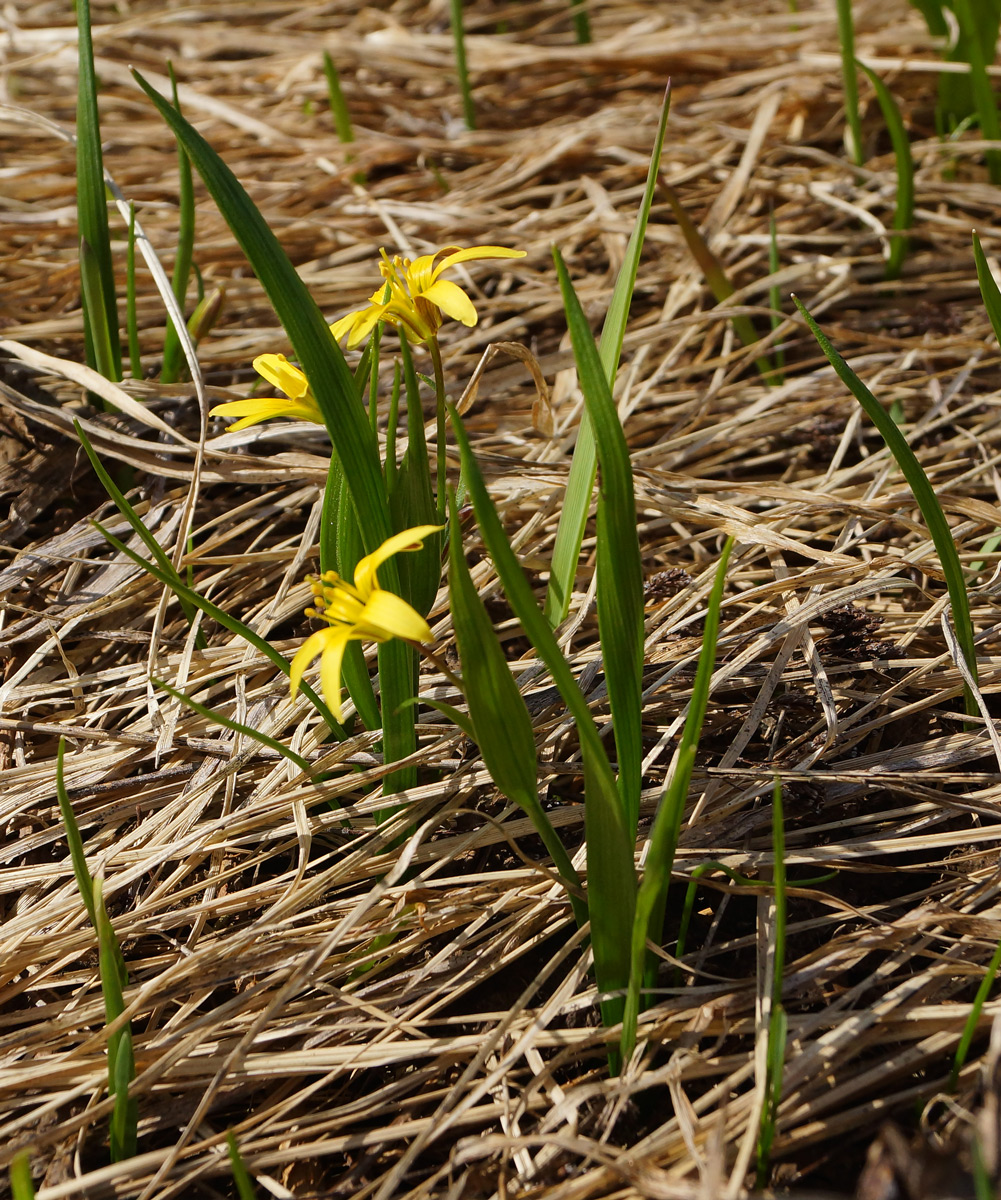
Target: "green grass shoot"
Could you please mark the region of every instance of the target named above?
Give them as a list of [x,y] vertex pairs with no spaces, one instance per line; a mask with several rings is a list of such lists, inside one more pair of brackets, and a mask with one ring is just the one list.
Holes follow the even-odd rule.
[[[966,59],[970,68],[970,88],[982,135],[986,140],[996,143],[1001,142],[1001,120],[988,68],[993,63],[998,32],[998,5],[987,0],[951,0],[965,47]],[[990,179],[993,184],[1001,183],[1001,149],[996,146],[984,152]]]
[[466,55],[463,10],[463,0],[449,0],[449,7],[454,56],[463,110],[464,119],[467,129],[476,130],[476,115],[469,75]]
[[851,0],[836,0],[838,33],[842,62],[843,91],[848,135],[848,149],[850,157],[857,167],[862,165],[864,157],[856,64],[854,28]]
[[[967,666],[974,680],[978,678],[976,648],[965,578],[952,532],[934,488],[903,434],[891,417],[837,351],[798,298],[792,297],[835,372],[852,393],[881,435],[913,493],[931,536],[947,585],[957,637]],[[968,715],[979,716],[979,709],[970,687],[964,682],[965,711]]]
[[1001,943],[1000,941],[989,963],[977,991],[955,1052],[953,1064],[948,1083],[948,1091],[954,1092],[979,1023],[983,1008],[994,985],[998,971],[1001,966]]
[[235,1137],[232,1130],[227,1130],[226,1140],[231,1169],[239,1200],[256,1200],[256,1192],[250,1175],[244,1163]]
[[32,1179],[29,1154],[25,1151],[21,1151],[12,1159],[9,1170],[9,1181],[12,1200],[35,1200],[35,1191]]
[[[99,968],[105,1004],[106,1024],[111,1025],[125,1012],[124,989],[128,981],[126,967],[117,938],[105,908],[103,896],[103,879],[92,877],[87,866],[80,833],[64,782],[65,739],[60,738],[57,754],[56,779],[57,800],[67,836],[73,870],[85,909],[98,937]],[[109,1036],[107,1051],[109,1096],[115,1099],[109,1129],[111,1162],[117,1162],[133,1156],[136,1151],[138,1116],[137,1100],[129,1097],[128,1088],[136,1074],[130,1024],[124,1023]]]
[[[586,523],[592,502],[598,462],[593,429],[586,411],[581,419],[553,549],[550,578],[545,599],[545,614],[552,628],[556,628],[568,614]],[[644,193],[623,261],[618,274],[600,338],[599,353],[606,378],[611,387],[616,376],[648,222],[656,187],[670,107],[671,92],[668,87],[663,102]]]
[[772,799],[773,886],[774,896],[773,965],[770,1014],[768,1027],[764,1097],[760,1114],[757,1150],[757,1188],[766,1186],[779,1106],[781,1099],[783,1069],[787,1040],[787,1023],[782,1001],[782,993],[786,948],[786,884],[783,798],[780,778],[776,775]]
[[339,73],[329,52],[324,49],[323,58],[323,66],[327,87],[329,107],[339,141],[343,144],[354,143],[355,137],[349,110],[342,89]]
[[734,542],[731,536],[726,542],[721,553],[707,607],[702,644],[686,720],[675,756],[673,775],[662,798],[651,830],[645,868],[636,899],[635,915],[630,936],[630,965],[628,989],[624,1007],[621,1052],[626,1061],[631,1055],[636,1043],[638,1019],[643,1003],[643,988],[653,983],[653,967],[647,951],[648,939],[659,945],[663,928],[667,897],[687,795],[706,711],[715,662],[720,610],[728,565]]
[[81,243],[81,271],[83,278],[83,312],[87,363],[107,378],[116,381],[122,379],[118,316],[109,228],[91,27],[89,0],[76,0],[79,66],[76,135],[78,224]]
[[586,5],[587,0],[570,0],[571,9],[576,39],[579,44],[589,44],[592,40],[589,18]]
[[913,221],[915,192],[913,160],[909,141],[900,111],[890,91],[879,77],[860,61],[856,65],[866,74],[873,86],[894,151],[897,177],[897,192],[893,228],[898,236],[891,238],[885,272],[886,279],[898,279],[908,249],[908,239],[905,232],[911,228]]
[[[171,286],[182,316],[185,310],[187,292],[192,268],[195,234],[194,192],[191,162],[183,147],[178,143],[178,232]],[[181,340],[172,320],[168,318],[165,336],[160,382],[167,384],[182,380],[187,370]],[[174,107],[180,112],[177,85],[172,63],[167,62]]]

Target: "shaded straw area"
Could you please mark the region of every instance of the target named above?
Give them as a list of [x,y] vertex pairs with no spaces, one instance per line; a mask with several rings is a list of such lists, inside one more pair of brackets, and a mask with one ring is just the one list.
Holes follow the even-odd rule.
[[[975,134],[940,144],[933,119],[938,58],[919,17],[901,0],[856,3],[857,53],[885,78],[905,114],[916,163],[916,227],[901,281],[884,283],[885,230],[892,225],[896,174],[877,104],[863,79],[865,167],[846,161],[834,6],[828,0],[646,3],[593,0],[591,45],[577,46],[564,0],[467,4],[467,46],[480,129],[464,130],[444,3],[364,6],[342,0],[197,5],[92,3],[106,164],[168,269],[177,230],[177,162],[171,139],[127,74],[131,63],[164,91],[171,58],[184,110],[250,190],[331,321],[370,297],[378,247],[409,254],[486,242],[526,249],[524,261],[469,267],[480,324],[442,330],[449,387],[458,397],[490,344],[515,340],[533,349],[551,389],[551,436],[526,364],[501,355],[488,362],[467,419],[480,460],[523,563],[543,586],[581,407],[549,246],[560,245],[588,314],[599,324],[640,198],[665,81],[675,82],[663,171],[738,289],[725,308],[716,305],[662,196],[655,203],[615,394],[633,453],[647,590],[644,835],[659,799],[691,690],[705,605],[723,535],[737,538],[722,611],[717,671],[678,853],[665,945],[673,952],[685,882],[697,865],[716,859],[762,887],[703,876],[685,956],[640,1024],[641,1055],[611,1084],[588,960],[563,891],[527,819],[494,790],[473,746],[431,707],[420,708],[417,784],[387,824],[375,736],[325,744],[313,710],[256,650],[206,619],[199,650],[175,599],[103,540],[91,518],[128,540],[72,435],[76,416],[147,522],[204,594],[291,656],[304,637],[328,447],[318,428],[279,423],[230,434],[202,417],[191,385],[157,385],[165,312],[147,269],[139,268],[139,324],[146,380],[122,383],[112,414],[89,408],[80,313],[74,187],[75,34],[68,5],[23,3],[5,12],[0,147],[2,614],[0,709],[0,1164],[28,1145],[40,1194],[139,1197],[231,1195],[224,1131],[232,1127],[261,1195],[389,1197],[738,1197],[751,1182],[763,1089],[761,1011],[768,950],[773,772],[784,780],[790,898],[784,1002],[790,1027],[772,1177],[814,1196],[851,1189],[880,1120],[914,1125],[915,1106],[943,1094],[957,1042],[998,935],[999,764],[986,728],[962,717],[962,679],[942,629],[946,591],[928,534],[901,474],[793,311],[794,290],[882,401],[893,403],[950,519],[968,577],[987,707],[1001,687],[996,587],[1001,409],[997,351],[978,294],[969,230],[996,253],[1001,192],[988,185]],[[107,1166],[106,1037],[94,935],[78,895],[54,791],[58,737],[67,737],[66,783],[128,965],[140,1120],[138,1157]],[[195,260],[207,288],[225,287],[225,311],[201,349],[206,405],[250,394],[255,354],[289,348],[226,226],[198,183]],[[573,853],[583,846],[581,770],[575,730],[513,620],[473,530],[469,559],[533,714],[549,817]],[[997,1110],[989,1001],[955,1094],[930,1105],[915,1160],[967,1172],[972,1131],[986,1137]],[[563,644],[600,720],[608,721],[592,596],[593,530],[589,531]],[[729,321],[742,311],[766,334],[770,285],[783,291],[785,381],[766,387]],[[327,777],[317,784],[272,751],[207,721],[150,686],[151,675],[286,743]],[[358,134],[348,156],[332,134],[321,54],[335,60]],[[442,656],[452,643],[446,591],[429,618]],[[456,703],[453,686],[426,664],[420,692]],[[776,221],[781,271],[769,279],[769,216]],[[124,279],[124,225],[111,232]]]

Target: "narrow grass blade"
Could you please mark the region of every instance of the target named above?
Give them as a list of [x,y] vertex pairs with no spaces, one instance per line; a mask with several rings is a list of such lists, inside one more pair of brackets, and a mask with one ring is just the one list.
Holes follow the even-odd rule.
[[338,139],[343,144],[353,143],[355,138],[350,115],[343,92],[338,71],[329,52],[325,50],[323,54],[323,65],[327,85],[329,105]]
[[10,1193],[13,1200],[34,1200],[35,1194],[31,1172],[29,1152],[23,1151],[16,1154],[10,1164],[9,1173]]
[[61,815],[65,828],[75,879],[91,924],[96,928],[97,920],[93,891],[93,880],[86,863],[82,840],[71,803],[64,782],[64,764],[65,738],[60,738],[57,752],[56,775],[56,792]]
[[[970,84],[983,138],[993,142],[1001,142],[1001,127],[996,98],[987,69],[989,64],[993,64],[998,25],[996,15],[990,13],[991,5],[978,0],[979,8],[976,16],[972,0],[952,0],[952,6],[965,41],[967,58],[970,68]],[[995,184],[1001,182],[1001,148],[986,150],[985,157],[991,182]],[[993,39],[989,35],[989,25],[993,25]]]
[[[899,428],[869,390],[835,349],[802,303],[794,296],[794,301],[835,372],[852,393],[881,435],[913,493],[928,528],[944,574],[951,603],[956,634],[966,663],[974,680],[978,678],[976,649],[965,579],[953,535],[935,490]],[[971,689],[964,683],[965,709],[968,715],[978,716],[979,710]]]
[[[80,261],[81,285],[87,332],[87,340],[91,350],[94,368],[107,379],[117,381],[121,377],[115,361],[112,335],[107,322],[107,315],[103,300],[101,272],[98,257],[84,236],[80,239]],[[104,401],[104,407],[107,411],[111,406]]]
[[977,991],[956,1050],[948,1085],[948,1091],[954,1091],[977,1029],[984,1005],[994,985],[998,971],[1001,966],[1001,942],[999,942]]
[[295,765],[309,777],[313,776],[313,770],[309,761],[292,751],[280,741],[252,727],[234,720],[203,704],[161,680],[150,677],[152,685],[164,691],[169,695],[208,720],[271,749]]
[[[171,129],[197,169],[262,284],[292,344],[295,356],[310,383],[349,485],[366,553],[371,553],[391,536],[392,531],[377,441],[360,398],[354,378],[319,309],[270,228],[233,173],[199,133],[135,71],[134,77]],[[398,582],[395,564],[391,558],[380,568],[382,584],[395,591]]]
[[[902,232],[910,229],[913,223],[914,203],[914,180],[913,163],[909,141],[899,109],[892,95],[881,79],[863,63],[857,61],[857,67],[866,74],[873,86],[895,154],[897,181],[897,193],[893,224],[894,230]],[[891,239],[885,274],[886,279],[897,279],[908,248],[908,239],[905,235]]]
[[757,1186],[762,1189],[766,1184],[776,1124],[777,1111],[781,1100],[782,1077],[786,1046],[787,1022],[781,1001],[785,959],[786,925],[786,880],[783,799],[780,778],[776,776],[773,790],[772,811],[773,878],[775,915],[772,988],[767,1050],[765,1098],[760,1117],[757,1153]]
[[586,0],[570,0],[576,39],[579,44],[589,44],[592,40],[589,19],[586,7]]
[[[225,628],[241,637],[256,648],[286,676],[290,676],[290,664],[278,651],[246,625],[182,583],[176,576],[172,577],[161,570],[159,566],[146,560],[111,534],[97,521],[91,522],[112,546],[145,570],[162,585],[173,590],[180,600],[187,600]],[[328,707],[304,680],[300,685],[300,689],[313,705],[332,733],[341,741],[345,736],[343,728],[334,718]]]
[[[150,552],[162,572],[180,583],[180,578],[168,556],[104,467],[78,420],[74,420],[74,429],[101,483],[122,514]],[[179,602],[189,624],[193,623],[196,607],[179,596]],[[199,649],[204,649],[206,644],[204,636],[199,632],[197,644]]]
[[490,775],[499,790],[520,806],[532,822],[565,882],[579,927],[588,922],[587,906],[581,898],[579,878],[563,845],[543,809],[538,796],[538,767],[533,727],[525,702],[514,680],[485,607],[473,583],[463,552],[460,524],[453,499],[450,505],[450,538],[449,579],[452,618],[463,672],[464,689],[476,740]]
[[450,18],[457,74],[461,94],[464,118],[467,129],[476,130],[476,115],[470,83],[465,48],[465,38],[463,16],[463,0],[450,0]]
[[[628,832],[612,771],[591,712],[507,538],[480,471],[459,415],[451,408],[452,423],[462,459],[464,475],[484,543],[494,563],[514,613],[549,672],[575,722],[582,753],[585,777],[585,821],[588,869],[588,905],[597,984],[601,993],[613,993],[602,1002],[602,1016],[607,1025],[619,1021],[622,1010],[621,991],[629,978],[629,939],[636,899],[634,843]],[[619,1059],[614,1051],[611,1055],[613,1070]]]
[[256,1200],[256,1191],[248,1171],[244,1163],[232,1130],[228,1130],[226,1137],[228,1154],[230,1159],[231,1169],[239,1200]]
[[1001,292],[991,271],[982,247],[978,234],[973,231],[973,248],[979,285],[985,308],[990,320],[996,339],[1001,347]]
[[662,799],[652,827],[643,877],[639,887],[631,936],[631,959],[628,989],[623,1020],[622,1053],[627,1060],[634,1049],[643,982],[651,980],[646,947],[648,938],[658,943],[662,932],[668,890],[690,781],[707,706],[716,653],[720,613],[727,566],[734,542],[731,536],[724,545],[707,607],[702,645],[686,721],[678,747],[673,777]]
[[[137,1142],[138,1106],[136,1099],[129,1097],[128,1089],[135,1076],[134,1052],[130,1025],[126,1023],[108,1037],[108,1062],[109,1094],[115,1101],[110,1124],[110,1157],[112,1162],[122,1161],[135,1155]],[[104,996],[106,1021],[108,1025],[119,1018],[125,1010],[123,990],[127,983],[127,971],[118,940],[106,910],[103,897],[103,879],[96,878],[93,885],[99,947],[99,968]]]
[[842,62],[843,89],[850,144],[848,148],[852,160],[858,167],[863,164],[863,147],[856,66],[854,28],[851,4],[851,0],[836,0],[838,31]]
[[[78,35],[77,172],[78,232],[92,254],[96,296],[85,296],[84,319],[87,363],[115,382],[121,379],[121,354],[118,339],[119,328],[105,186],[93,51],[89,0],[76,0]],[[103,322],[104,338],[110,338],[110,360],[103,369],[97,357],[96,324],[99,319]]]
[[131,376],[136,379],[142,379],[141,351],[138,334],[136,297],[135,230],[135,205],[130,201],[127,254],[126,295],[126,317],[130,367]]
[[[550,578],[545,599],[545,615],[553,629],[567,617],[585,528],[592,499],[597,467],[597,456],[590,419],[585,412],[581,420],[553,550]],[[604,322],[598,352],[610,387],[616,376],[649,217],[655,193],[670,107],[671,92],[668,87],[664,100],[649,167],[645,190]]]
[[597,522],[597,602],[600,640],[618,761],[618,785],[630,838],[635,836],[639,814],[642,768],[642,687],[644,616],[643,575],[631,463],[628,447],[594,339],[559,251],[554,248],[554,258],[573,348],[578,377],[595,437],[600,474]]
[[[691,254],[702,271],[709,287],[718,303],[723,304],[735,291],[722,266],[685,210],[675,189],[662,180],[660,186],[670,206]],[[743,345],[751,346],[761,340],[749,317],[743,314],[737,314],[731,318],[732,325]],[[772,386],[777,385],[778,379],[774,366],[767,356],[761,356],[755,359],[756,367],[766,383]]]
[[[182,145],[178,144],[178,216],[179,222],[177,244],[171,284],[180,312],[184,313],[188,285],[191,273],[195,235],[195,217],[194,194],[191,162]],[[161,374],[161,383],[172,383],[184,377],[186,366],[180,337],[172,322],[168,319],[165,336]],[[172,62],[167,62],[174,108],[181,112]]]

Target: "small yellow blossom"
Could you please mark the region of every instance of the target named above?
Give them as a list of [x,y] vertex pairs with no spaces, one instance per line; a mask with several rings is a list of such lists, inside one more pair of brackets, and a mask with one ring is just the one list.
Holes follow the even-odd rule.
[[332,571],[310,581],[316,606],[305,609],[306,615],[327,621],[329,626],[312,634],[297,651],[291,663],[290,680],[292,695],[298,690],[305,669],[317,656],[321,656],[320,673],[323,696],[336,719],[341,722],[341,666],[347,643],[352,640],[382,643],[397,638],[419,643],[430,642],[431,631],[425,619],[404,599],[379,587],[376,571],[379,566],[398,552],[419,549],[424,538],[443,527],[434,524],[410,528],[390,538],[371,554],[362,558],[355,567],[353,583],[349,583]]
[[[445,317],[451,317],[470,327],[477,323],[477,313],[466,292],[456,284],[439,276],[450,267],[469,260],[524,257],[525,251],[485,245],[466,248],[447,247],[412,261],[395,255],[391,261],[384,249],[380,250],[382,260],[378,266],[386,283],[372,295],[370,303],[366,308],[349,314],[329,327],[336,341],[348,334],[348,348],[352,349],[366,338],[379,320],[386,321],[400,328],[411,343],[425,343],[434,338]],[[385,300],[386,284],[389,288],[389,297]]]
[[233,416],[242,418],[229,427],[230,432],[242,429],[273,417],[297,418],[323,425],[323,417],[304,373],[281,354],[263,354],[254,359],[253,368],[275,387],[285,393],[285,397],[252,398],[225,403],[214,407],[209,414],[215,416]]

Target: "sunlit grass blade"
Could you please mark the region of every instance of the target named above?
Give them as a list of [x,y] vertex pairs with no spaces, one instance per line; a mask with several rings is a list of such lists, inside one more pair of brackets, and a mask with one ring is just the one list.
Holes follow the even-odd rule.
[[[114,340],[108,325],[106,309],[103,301],[101,271],[98,257],[84,236],[80,239],[80,260],[81,290],[86,317],[87,341],[93,361],[91,365],[103,376],[111,380],[119,380],[120,374],[115,359]],[[105,401],[102,406],[107,410],[113,407]]]
[[135,205],[130,201],[129,210],[126,286],[126,316],[130,371],[133,378],[142,379],[141,350],[138,335],[136,298],[135,224]]
[[864,159],[856,66],[854,27],[851,0],[836,0],[838,32],[842,62],[842,72],[845,112],[849,135],[848,151],[854,164],[861,167]]
[[893,226],[901,235],[890,240],[890,247],[884,275],[888,279],[899,278],[901,267],[908,249],[908,239],[903,233],[912,227],[914,208],[914,172],[910,144],[900,111],[891,93],[881,79],[863,63],[858,62],[857,66],[866,74],[873,86],[893,148],[896,162],[897,192]]
[[597,604],[600,641],[618,762],[618,785],[630,838],[635,836],[639,814],[642,768],[642,687],[644,620],[643,576],[631,463],[628,447],[594,338],[558,249],[553,252],[579,379],[595,439],[600,470],[600,483],[597,516]]
[[[553,549],[550,577],[545,600],[545,615],[552,628],[558,626],[567,616],[585,528],[592,500],[597,467],[597,456],[590,419],[585,410],[581,419]],[[663,101],[659,125],[652,152],[645,190],[604,322],[598,352],[610,387],[616,376],[648,222],[655,192],[670,107],[670,88]]]
[[[891,417],[836,350],[802,303],[794,296],[794,301],[835,372],[852,393],[881,435],[909,486],[927,525],[946,580],[957,638],[967,665],[974,680],[978,678],[977,657],[968,596],[963,572],[953,535],[935,490],[903,434]],[[965,709],[968,715],[978,716],[979,710],[969,686],[964,683]]]
[[56,778],[57,799],[66,833],[74,875],[86,910],[92,925],[96,930],[97,919],[93,893],[93,881],[86,863],[82,840],[69,797],[64,784],[64,766],[65,738],[60,738],[57,751]]
[[11,1161],[9,1172],[10,1193],[13,1200],[35,1200],[35,1192],[31,1172],[29,1152],[21,1151]]
[[465,125],[470,130],[476,130],[476,116],[468,70],[465,47],[465,38],[463,14],[463,0],[450,0],[450,19],[456,69],[462,102]]
[[[191,163],[183,147],[178,143],[178,236],[171,284],[180,312],[184,314],[187,291],[192,267],[195,233],[194,193]],[[161,383],[172,383],[182,378],[186,367],[180,336],[168,317],[165,336],[161,374]],[[168,62],[168,71],[171,84],[174,108],[180,113],[180,107],[175,76],[172,63]]]
[[773,881],[775,916],[773,939],[773,970],[766,1064],[765,1096],[760,1116],[757,1152],[757,1187],[762,1188],[766,1184],[781,1092],[787,1033],[787,1021],[781,1000],[785,960],[786,924],[786,880],[783,799],[780,779],[776,775],[772,800]]
[[[111,249],[94,63],[89,0],[76,0],[78,35],[78,87],[76,145],[78,224],[81,244],[85,243],[92,258],[93,281],[89,295],[84,291],[84,321],[87,363],[111,380],[121,380],[121,351],[118,342],[119,328],[113,264]],[[108,343],[108,360],[98,359],[98,320],[102,321],[100,338]]]
[[[108,1037],[108,1061],[109,1093],[115,1100],[109,1128],[110,1156],[112,1162],[122,1161],[135,1155],[137,1142],[138,1100],[128,1095],[128,1089],[135,1076],[134,1052],[130,1025],[126,1023]],[[104,996],[106,1021],[108,1026],[125,1012],[124,989],[127,984],[127,971],[118,940],[105,907],[103,895],[103,879],[97,878],[93,883],[99,946],[99,968]]]
[[[602,1015],[606,1025],[620,1020],[623,1002],[618,993],[627,985],[629,969],[629,939],[636,897],[633,839],[628,833],[613,774],[592,714],[507,538],[480,471],[458,413],[451,409],[452,423],[462,459],[464,476],[486,549],[491,556],[510,603],[525,632],[548,669],[576,725],[585,772],[585,820],[588,873],[588,905],[597,984],[602,993],[617,993],[602,1002]],[[619,1058],[614,1051],[611,1056],[613,1069]]]
[[329,52],[324,49],[323,56],[324,73],[327,85],[329,106],[338,138],[342,144],[354,143],[355,137],[350,115],[343,92],[338,71]]
[[273,750],[311,777],[314,772],[308,760],[297,754],[280,741],[250,726],[234,720],[198,701],[168,684],[151,676],[150,681],[153,686],[159,688],[204,718],[220,726],[245,737]]
[[990,268],[978,235],[974,230],[973,235],[973,247],[979,286],[986,311],[990,320],[996,339],[1001,347],[1001,292]]
[[982,1014],[983,1007],[994,985],[998,971],[1001,966],[1001,942],[999,942],[977,991],[956,1050],[948,1085],[948,1091],[954,1091],[961,1071],[965,1063]]
[[[981,0],[977,0],[976,11],[972,0],[952,0],[952,6],[965,43],[966,58],[970,68],[970,86],[983,137],[990,142],[1001,142],[1001,124],[995,95],[987,68],[993,64],[998,25],[996,7]],[[1001,147],[986,150],[985,155],[990,181],[995,184],[1001,182]],[[993,38],[989,35],[992,26]]]
[[[127,971],[120,947],[104,905],[102,878],[92,878],[87,867],[80,833],[64,783],[64,759],[65,739],[61,738],[58,746],[56,769],[56,792],[61,814],[66,831],[74,873],[84,905],[98,938],[99,968],[105,1005],[106,1024],[110,1025],[125,1011],[123,990],[127,984]],[[110,1154],[113,1163],[135,1155],[138,1108],[136,1100],[128,1096],[128,1087],[136,1075],[130,1026],[125,1024],[108,1038],[108,1089],[115,1102],[110,1124]]]
[[514,680],[485,607],[472,580],[463,551],[460,523],[453,501],[450,506],[449,535],[450,539],[449,576],[452,617],[463,674],[463,683],[476,741],[488,771],[499,790],[522,808],[531,821],[566,884],[578,925],[584,925],[588,919],[587,906],[581,897],[579,878],[563,845],[543,809],[538,796],[538,767],[533,727],[525,702]]
[[652,984],[653,976],[647,953],[647,940],[659,942],[662,933],[667,896],[687,795],[707,706],[716,653],[720,610],[728,563],[734,542],[731,536],[724,544],[707,607],[702,644],[687,715],[675,759],[673,775],[661,801],[651,831],[644,873],[638,890],[634,922],[630,935],[631,947],[630,973],[623,1020],[622,1053],[627,1060],[634,1048],[643,986]]
[[[318,307],[265,220],[231,170],[184,117],[149,85],[137,71],[135,78],[174,133],[209,190],[265,290],[291,342],[295,357],[310,383],[350,489],[366,553],[371,553],[389,538],[392,532],[377,440],[369,422],[351,372]],[[381,568],[384,585],[396,589],[397,571],[392,559]]]
[[589,44],[592,39],[589,19],[586,6],[586,0],[570,0],[576,39],[579,44]]
[[[675,189],[662,180],[660,186],[670,206],[690,252],[702,271],[708,285],[718,303],[724,304],[735,291],[721,264],[706,242],[698,228],[686,212]],[[732,325],[743,345],[752,346],[761,340],[748,315],[738,313],[731,318]],[[779,382],[775,368],[768,356],[762,355],[755,359],[756,367],[766,383],[773,386]]]
[[[178,578],[163,571],[158,565],[147,560],[120,541],[98,522],[93,520],[93,525],[118,552],[123,554],[145,570],[162,585],[173,590],[180,600],[188,601],[225,628],[243,638],[277,667],[287,678],[290,674],[290,665],[283,655],[246,625],[223,610],[181,582]],[[303,681],[299,690],[305,694],[333,734],[341,740],[344,736],[344,731],[326,705],[309,685]]]
[[249,1173],[244,1163],[232,1130],[228,1130],[226,1137],[231,1169],[239,1200],[256,1200],[256,1191]]
[[[105,468],[78,420],[74,420],[74,429],[98,478],[122,515],[150,552],[162,572],[180,583],[180,578],[167,555]],[[196,607],[179,597],[179,602],[189,625],[193,623]],[[205,649],[204,635],[198,634],[198,649]]]

